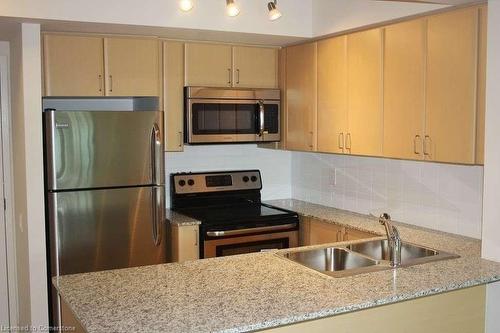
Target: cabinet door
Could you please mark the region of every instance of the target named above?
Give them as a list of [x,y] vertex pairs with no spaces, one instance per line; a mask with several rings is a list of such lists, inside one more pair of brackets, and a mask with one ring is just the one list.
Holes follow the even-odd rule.
[[339,37],[328,39],[318,42],[318,59],[317,88],[318,106],[317,115],[318,119],[317,124],[317,150],[322,152],[343,153],[345,149],[345,139],[347,134],[348,124],[347,112],[348,108],[347,101],[348,94],[347,89],[347,36]]
[[232,78],[232,47],[229,45],[223,45],[203,43],[185,43],[185,86],[192,86],[225,87],[231,86]]
[[184,61],[184,43],[169,41],[163,43],[164,69],[164,92],[165,132],[165,146],[167,151],[183,151],[184,125]]
[[159,41],[155,39],[127,38],[105,38],[106,85],[106,96],[159,96],[161,91],[160,50]]
[[172,262],[181,262],[199,259],[199,225],[189,225],[185,226],[173,225],[171,230],[172,234]]
[[478,82],[477,89],[477,108],[476,131],[476,164],[484,164],[484,142],[485,126],[486,92],[486,75],[487,41],[487,6],[483,6],[479,8],[480,17],[479,15],[479,32],[478,69],[477,78]]
[[344,241],[350,241],[363,239],[376,237],[380,235],[378,235],[374,233],[372,233],[350,228],[345,228],[342,239]]
[[378,156],[382,155],[383,125],[382,98],[382,29],[374,29],[348,35],[348,112],[349,134],[345,141],[348,149],[352,154]]
[[104,77],[103,39],[98,37],[89,37],[66,35],[58,35],[46,34],[43,38],[44,64],[44,78],[45,96],[100,96],[104,95],[104,85],[103,81]]
[[383,153],[387,157],[410,159],[423,159],[423,131],[425,111],[425,20],[414,20],[385,27],[384,48],[384,126]]
[[332,243],[338,242],[342,241],[342,237],[344,229],[345,228],[341,226],[336,224],[326,222],[316,219],[310,219],[309,232],[309,245],[314,245]]
[[426,120],[425,153],[427,159],[444,162],[459,163],[475,163],[476,97],[477,48],[478,26],[478,8],[468,8],[439,15],[429,17],[427,34],[428,44],[427,55]]
[[272,48],[248,47],[236,46],[233,49],[233,86],[238,87],[261,88],[277,88],[278,49]]
[[287,149],[309,151],[315,150],[316,142],[315,138],[316,126],[316,105],[317,101],[316,96],[317,89],[316,68],[316,43],[308,43],[287,48],[286,61],[286,109],[287,107],[286,145]]

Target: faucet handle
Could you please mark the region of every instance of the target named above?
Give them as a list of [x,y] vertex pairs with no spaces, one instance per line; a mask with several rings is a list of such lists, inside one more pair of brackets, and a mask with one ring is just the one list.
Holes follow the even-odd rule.
[[379,220],[380,224],[384,224],[385,222],[386,221],[391,220],[391,216],[387,213],[382,213],[379,218]]

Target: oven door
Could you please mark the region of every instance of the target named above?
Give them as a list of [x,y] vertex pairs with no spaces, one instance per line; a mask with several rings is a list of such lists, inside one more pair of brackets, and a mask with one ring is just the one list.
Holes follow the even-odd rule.
[[283,225],[272,227],[262,227],[269,229],[273,228],[277,230],[273,232],[259,232],[257,227],[253,232],[249,232],[248,229],[242,230],[235,230],[220,232],[206,231],[205,239],[203,243],[203,258],[209,258],[257,252],[265,250],[290,248],[298,246],[298,230],[290,230],[290,225]]
[[229,99],[187,99],[186,122],[187,143],[203,143],[268,142],[280,140],[280,101],[235,100]]

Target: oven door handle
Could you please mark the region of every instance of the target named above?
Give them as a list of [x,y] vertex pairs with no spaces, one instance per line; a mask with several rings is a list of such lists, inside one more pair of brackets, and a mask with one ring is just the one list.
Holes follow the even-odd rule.
[[277,231],[289,229],[297,227],[297,223],[292,223],[288,224],[272,226],[253,228],[233,230],[223,231],[209,231],[205,233],[209,237],[216,237],[235,236],[242,235],[259,232],[273,231]]

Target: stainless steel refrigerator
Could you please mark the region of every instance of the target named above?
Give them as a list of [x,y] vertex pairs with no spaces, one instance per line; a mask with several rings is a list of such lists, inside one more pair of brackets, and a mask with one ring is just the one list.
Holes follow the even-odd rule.
[[[93,104],[86,100],[79,101],[63,100],[61,105],[54,100],[44,100],[44,131],[46,194],[50,255],[50,277],[61,275],[162,263],[166,262],[166,228],[164,224],[165,199],[163,145],[163,121],[161,112],[151,111],[141,103],[131,103],[129,110],[123,112],[119,106],[124,101],[119,100],[106,106],[100,100]],[[61,308],[58,297],[52,289],[52,323],[58,326]],[[82,111],[83,105],[88,105],[87,110]],[[57,108],[45,108],[53,104]]]

